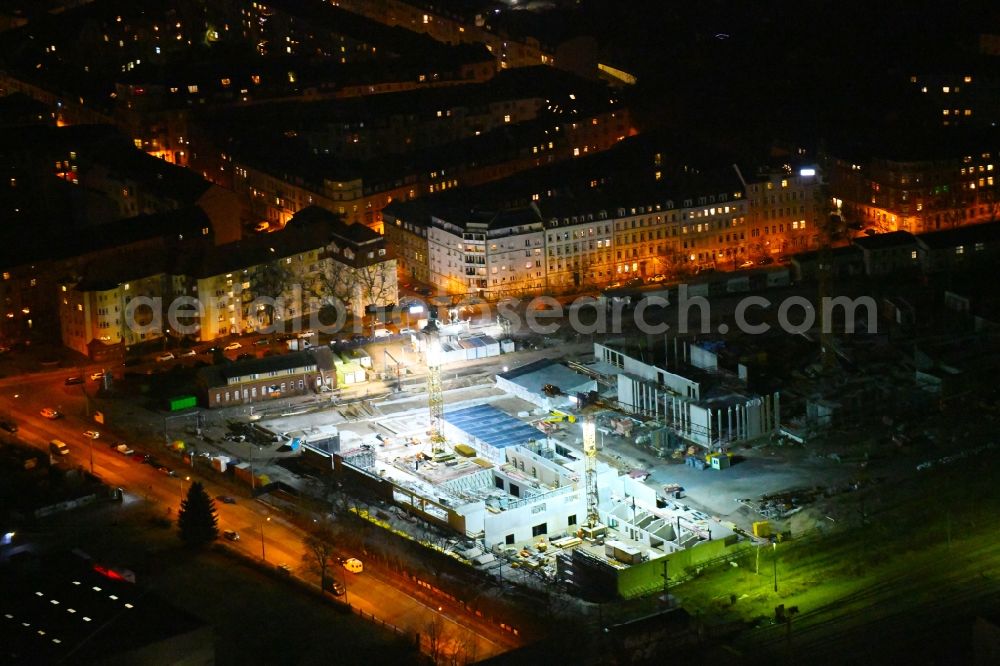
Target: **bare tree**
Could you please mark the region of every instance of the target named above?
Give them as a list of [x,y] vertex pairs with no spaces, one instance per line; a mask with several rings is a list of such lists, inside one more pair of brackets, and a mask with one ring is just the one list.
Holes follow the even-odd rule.
[[326,584],[328,568],[332,565],[335,551],[333,544],[335,535],[330,525],[325,522],[318,524],[308,531],[303,540],[306,550],[303,556],[303,561],[309,570],[319,575],[322,586]]
[[[256,267],[251,276],[250,283],[250,291],[254,299],[265,299],[261,301],[266,325],[274,323],[274,299],[281,297],[292,278],[291,273],[278,261],[272,261]],[[256,313],[249,313],[252,317]]]
[[439,615],[435,614],[433,618],[425,623],[422,643],[426,644],[426,652],[434,664],[439,664],[444,663],[447,642],[446,635],[446,629],[444,619]]
[[397,282],[397,275],[395,261],[383,261],[354,269],[354,277],[359,288],[363,307],[376,304],[384,304],[392,295],[395,301],[394,294]]

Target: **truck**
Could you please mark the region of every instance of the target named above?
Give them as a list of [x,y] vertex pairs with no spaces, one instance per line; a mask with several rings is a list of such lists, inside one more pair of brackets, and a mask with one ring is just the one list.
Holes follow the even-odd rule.
[[64,456],[69,454],[69,448],[67,444],[58,439],[50,440],[50,453],[55,456]]

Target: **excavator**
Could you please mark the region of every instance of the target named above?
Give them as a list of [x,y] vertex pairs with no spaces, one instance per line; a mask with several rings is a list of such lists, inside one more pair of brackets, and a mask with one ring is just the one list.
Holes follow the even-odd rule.
[[574,415],[558,410],[550,410],[550,415],[543,420],[544,423],[561,423],[566,422],[571,423],[575,423],[578,418]]

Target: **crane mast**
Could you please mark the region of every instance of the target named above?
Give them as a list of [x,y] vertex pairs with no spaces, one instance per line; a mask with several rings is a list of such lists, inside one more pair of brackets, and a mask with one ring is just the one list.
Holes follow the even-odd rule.
[[585,458],[585,476],[587,507],[587,526],[592,529],[597,527],[599,523],[597,478],[596,469],[597,458],[596,435],[596,425],[592,417],[587,417],[583,424],[583,443]]
[[436,321],[432,319],[424,329],[426,337],[426,355],[428,370],[427,388],[431,445],[433,454],[441,454],[444,450],[443,446],[445,439],[443,433],[444,402],[441,375],[441,347],[438,327]]

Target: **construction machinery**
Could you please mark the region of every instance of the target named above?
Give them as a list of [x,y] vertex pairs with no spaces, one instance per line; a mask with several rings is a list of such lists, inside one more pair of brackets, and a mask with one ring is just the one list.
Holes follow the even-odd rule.
[[435,319],[431,319],[423,330],[426,340],[426,360],[428,368],[427,386],[430,430],[429,434],[431,443],[432,457],[437,458],[445,454],[444,445],[445,439],[443,433],[444,402],[441,375],[441,360],[442,352],[440,340],[440,330]]
[[594,530],[599,524],[599,515],[598,508],[599,500],[597,484],[597,474],[596,470],[597,458],[596,433],[596,423],[592,417],[587,417],[582,425],[583,435],[583,443],[585,458],[585,476],[587,507],[587,528]]
[[550,415],[543,420],[546,423],[563,423],[561,422],[575,423],[577,419],[575,415],[558,410],[551,410]]

